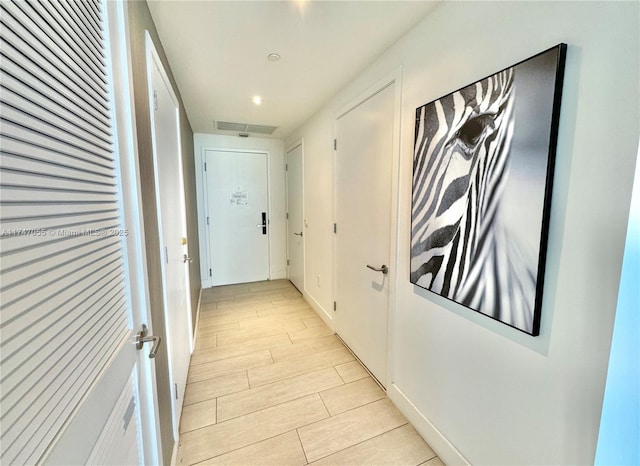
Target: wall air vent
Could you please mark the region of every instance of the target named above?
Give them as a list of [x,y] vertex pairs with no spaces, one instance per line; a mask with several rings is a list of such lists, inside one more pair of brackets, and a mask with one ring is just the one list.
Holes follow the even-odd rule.
[[272,135],[277,128],[277,126],[258,125],[252,124],[220,121],[216,121],[216,128],[217,130],[252,133],[268,135]]

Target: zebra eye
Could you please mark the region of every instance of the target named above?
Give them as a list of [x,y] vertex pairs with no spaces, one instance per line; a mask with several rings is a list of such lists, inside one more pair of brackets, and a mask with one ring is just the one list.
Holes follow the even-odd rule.
[[474,149],[482,139],[482,137],[485,133],[486,128],[492,126],[493,120],[490,115],[480,115],[469,120],[458,130],[457,135],[458,140],[468,149]]

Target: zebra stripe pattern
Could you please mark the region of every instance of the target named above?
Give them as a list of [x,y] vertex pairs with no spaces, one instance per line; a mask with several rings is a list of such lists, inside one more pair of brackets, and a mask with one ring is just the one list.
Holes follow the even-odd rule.
[[526,331],[532,329],[535,294],[535,275],[531,269],[531,262],[510,237],[500,218],[500,202],[508,174],[509,153],[514,129],[514,104],[515,98],[514,69],[510,68],[417,109],[414,154],[411,259],[411,282]]

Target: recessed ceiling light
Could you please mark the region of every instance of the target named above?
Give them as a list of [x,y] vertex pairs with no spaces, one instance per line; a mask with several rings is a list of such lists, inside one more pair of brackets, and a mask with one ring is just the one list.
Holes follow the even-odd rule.
[[280,60],[281,56],[277,53],[270,53],[267,57],[269,61],[275,62],[276,61]]
[[255,105],[260,105],[262,102],[262,97],[258,96],[254,96],[252,99],[252,100]]

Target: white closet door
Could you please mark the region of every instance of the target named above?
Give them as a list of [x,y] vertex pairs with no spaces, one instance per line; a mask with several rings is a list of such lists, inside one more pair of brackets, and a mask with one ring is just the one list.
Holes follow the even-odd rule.
[[142,438],[139,389],[139,356],[133,342],[141,316],[132,311],[126,252],[128,233],[125,225],[118,156],[112,118],[111,81],[106,50],[107,34],[101,1],[1,2],[0,59],[1,150],[0,163],[0,217],[2,232],[0,239],[0,349],[1,359],[0,392],[0,463],[7,464],[113,462],[142,464],[145,460],[138,440]]

